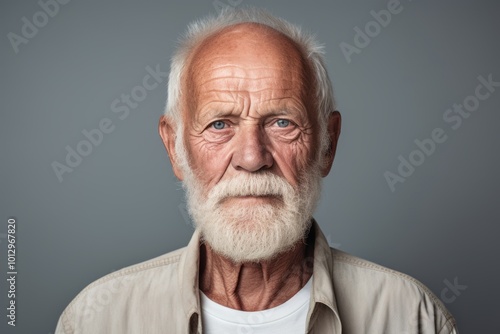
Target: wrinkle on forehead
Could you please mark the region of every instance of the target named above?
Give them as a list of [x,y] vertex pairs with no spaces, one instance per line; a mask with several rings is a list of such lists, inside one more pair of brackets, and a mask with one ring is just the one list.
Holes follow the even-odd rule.
[[200,93],[200,88],[212,79],[215,74],[219,79],[223,77],[234,79],[239,77],[258,80],[273,79],[266,76],[266,71],[273,73],[279,71],[285,74],[281,77],[298,83],[304,100],[310,98],[312,86],[311,73],[308,62],[304,58],[297,45],[288,37],[272,28],[256,23],[241,23],[226,28],[207,38],[193,51],[187,63],[189,65],[186,72],[184,101],[187,102],[187,107],[192,110]]

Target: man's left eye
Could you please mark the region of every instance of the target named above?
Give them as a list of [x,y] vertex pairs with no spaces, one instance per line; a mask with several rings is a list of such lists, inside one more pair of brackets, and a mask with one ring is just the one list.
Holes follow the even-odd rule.
[[290,121],[285,119],[280,119],[276,121],[276,125],[277,123],[278,127],[282,127],[282,128],[286,127],[290,125]]

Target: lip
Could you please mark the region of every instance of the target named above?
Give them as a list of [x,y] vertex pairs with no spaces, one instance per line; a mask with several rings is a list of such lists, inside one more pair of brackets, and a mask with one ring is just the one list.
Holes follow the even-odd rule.
[[257,204],[268,203],[278,201],[280,201],[280,196],[276,195],[246,195],[242,196],[233,196],[224,198],[221,202],[222,203],[228,203],[237,202],[241,204],[243,203],[250,204]]

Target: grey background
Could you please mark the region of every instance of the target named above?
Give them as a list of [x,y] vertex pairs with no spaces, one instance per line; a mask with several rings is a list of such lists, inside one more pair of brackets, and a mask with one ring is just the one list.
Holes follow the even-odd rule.
[[[31,19],[42,7],[35,1],[5,1],[0,5],[1,57],[1,155],[0,296],[2,333],[52,333],[59,315],[74,296],[90,282],[110,272],[184,246],[188,241],[193,229],[183,216],[183,194],[175,178],[156,129],[166,98],[165,81],[122,120],[111,109],[111,102],[141,84],[148,65],[166,71],[176,40],[189,22],[217,10],[211,1],[185,1],[181,4],[164,1],[73,1],[59,7],[59,12],[15,53],[7,35],[10,31],[21,36],[22,16]],[[326,46],[326,61],[343,119],[343,129],[332,173],[325,179],[323,196],[316,217],[333,246],[417,277],[441,298],[444,288],[457,277],[459,283],[468,287],[446,305],[457,319],[461,333],[499,333],[499,184],[500,160],[498,156],[500,88],[454,131],[442,118],[446,110],[475,92],[479,74],[500,81],[499,15],[500,5],[494,1],[401,1],[402,11],[348,63],[339,48],[340,42],[353,43],[355,25],[362,28],[373,19],[369,12],[387,8],[387,1],[242,1],[241,5],[262,6],[316,34]],[[433,128],[441,127],[448,137],[404,183],[398,183],[392,193],[383,175],[385,171],[396,172],[399,154],[407,158],[416,147],[414,140],[428,138]],[[109,118],[116,128],[70,173],[64,174],[60,183],[50,165],[54,160],[64,164],[66,144],[74,148],[84,137],[81,131],[95,129],[103,118]],[[17,218],[18,275],[17,324],[15,328],[6,325],[6,221],[11,215]]]

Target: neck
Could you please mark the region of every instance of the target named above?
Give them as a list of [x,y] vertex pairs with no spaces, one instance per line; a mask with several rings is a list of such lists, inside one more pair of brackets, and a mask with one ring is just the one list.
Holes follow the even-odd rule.
[[312,274],[313,244],[306,245],[301,239],[292,249],[268,261],[241,263],[234,263],[229,259],[214,252],[210,246],[206,244],[201,245],[200,252],[200,288],[207,297],[220,304],[234,309],[246,311],[258,311],[268,309],[279,305],[285,302],[298,292],[307,282]]

